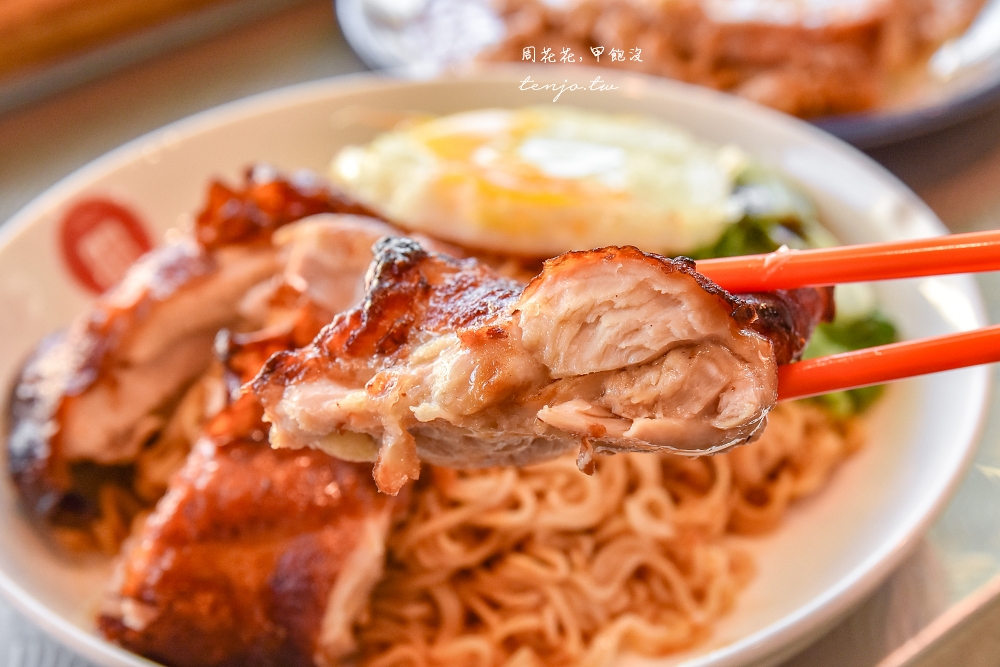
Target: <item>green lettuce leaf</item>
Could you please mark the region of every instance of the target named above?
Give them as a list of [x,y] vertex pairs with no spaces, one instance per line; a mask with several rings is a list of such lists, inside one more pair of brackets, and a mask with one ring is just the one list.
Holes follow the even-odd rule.
[[[759,167],[750,167],[738,179],[734,197],[741,203],[744,214],[740,220],[729,227],[716,242],[691,253],[693,260],[773,252],[783,245],[795,249],[836,245],[836,239],[819,223],[818,212],[808,198],[778,174]],[[813,358],[890,343],[897,340],[897,328],[877,309],[863,314],[837,318],[834,322],[819,324],[804,354],[804,358]],[[820,403],[838,417],[845,418],[862,412],[872,405],[884,391],[882,385],[833,393],[811,399]]]

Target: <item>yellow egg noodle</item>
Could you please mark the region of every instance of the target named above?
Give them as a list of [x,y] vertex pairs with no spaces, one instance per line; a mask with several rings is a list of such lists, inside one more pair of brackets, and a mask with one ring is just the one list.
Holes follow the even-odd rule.
[[864,441],[860,421],[837,422],[815,404],[781,404],[772,412],[767,430],[759,441],[714,457],[688,458],[673,455],[627,454],[600,458],[594,476],[581,475],[572,456],[525,468],[464,471],[436,469],[418,484],[410,514],[390,537],[387,575],[375,590],[370,617],[358,630],[365,667],[431,667],[461,665],[484,667],[605,667],[623,650],[659,657],[691,645],[708,635],[714,622],[734,605],[737,595],[753,577],[753,561],[728,539],[734,534],[759,533],[775,527],[792,501],[822,488],[837,465]]

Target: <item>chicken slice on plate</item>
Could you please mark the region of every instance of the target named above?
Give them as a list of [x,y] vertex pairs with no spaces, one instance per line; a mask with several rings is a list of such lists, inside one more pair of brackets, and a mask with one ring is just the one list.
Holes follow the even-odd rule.
[[[245,393],[210,420],[180,472],[171,481],[168,491],[126,544],[97,621],[104,636],[143,656],[176,667],[207,667],[259,665],[332,665],[355,649],[353,628],[383,570],[386,537],[394,516],[405,508],[407,500],[378,493],[369,466],[345,462],[320,451],[273,450],[269,445],[261,408],[253,395]],[[334,313],[353,304],[362,291],[374,241],[395,230],[378,221],[351,216],[314,216],[276,232],[274,241],[283,247],[284,270],[246,296],[245,308],[258,310],[264,328],[254,332],[220,334],[216,349],[234,387],[250,379],[272,353],[308,344]]]
[[428,251],[410,238],[386,238],[377,245],[362,305],[335,318],[309,347],[272,356],[251,385],[272,425],[269,438],[275,447],[314,447],[344,459],[376,461],[375,478],[381,490],[393,494],[419,473],[419,458],[436,465],[462,468],[529,464],[581,447],[580,467],[588,468],[592,452],[673,450],[710,453],[757,438],[776,399],[777,365],[798,357],[816,323],[833,315],[829,289],[807,289],[763,295],[732,296],[696,272],[692,261],[670,259],[622,246],[568,253],[549,261],[527,286],[499,275],[475,259],[458,259]]
[[145,657],[176,667],[271,665],[330,665],[354,650],[353,623],[366,606],[370,590],[382,575],[386,538],[394,513],[405,506],[403,498],[380,495],[371,479],[370,467],[343,462],[319,451],[275,450],[251,436],[224,443],[203,436],[151,516],[128,543],[98,620],[104,636]]
[[[353,624],[366,607],[370,591],[382,575],[386,537],[394,517],[406,507],[406,499],[379,494],[367,466],[341,461],[319,451],[276,450],[269,447],[259,404],[248,394],[223,408],[209,423],[153,513],[139,525],[123,550],[99,614],[98,627],[107,638],[145,657],[176,667],[208,667],[258,665],[332,665],[354,650]],[[315,322],[309,308],[298,308],[298,322],[281,333],[239,341],[230,338],[225,360],[228,371],[245,380],[274,349],[286,349]]]
[[216,182],[210,189],[208,204],[199,217],[193,235],[154,250],[134,264],[119,284],[98,298],[67,330],[45,339],[22,370],[9,403],[8,465],[20,494],[32,512],[59,525],[84,526],[102,512],[97,490],[113,479],[126,487],[140,453],[173,436],[175,415],[196,413],[209,391],[195,382],[211,367],[213,344],[218,329],[258,325],[239,308],[249,290],[281,270],[280,248],[270,241],[273,231],[302,217],[325,212],[363,213],[367,210],[303,177],[282,179],[266,168],[250,171],[244,189],[234,191]]

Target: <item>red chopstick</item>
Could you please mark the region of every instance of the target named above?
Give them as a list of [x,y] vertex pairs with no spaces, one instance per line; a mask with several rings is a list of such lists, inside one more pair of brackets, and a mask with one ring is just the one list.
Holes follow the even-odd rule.
[[[1000,270],[1000,230],[980,232],[906,241],[806,250],[785,250],[767,254],[697,261],[697,270],[730,292],[743,293],[847,283]],[[1000,324],[979,330],[876,347],[799,362],[778,367],[779,400],[788,400],[883,383],[904,378],[1000,361]]]
[[765,254],[697,261],[697,270],[727,290],[734,293],[760,292],[781,289],[939,275],[1000,270],[1000,230],[980,232],[906,241],[805,250],[788,250]]
[[977,330],[897,343],[827,356],[785,365],[778,368],[778,400],[788,400],[819,395],[831,392],[879,384],[904,378],[1000,361],[1000,324]]

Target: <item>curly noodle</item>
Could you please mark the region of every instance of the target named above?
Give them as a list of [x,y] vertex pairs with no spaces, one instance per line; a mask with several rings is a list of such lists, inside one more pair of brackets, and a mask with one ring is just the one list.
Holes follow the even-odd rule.
[[863,439],[857,422],[837,423],[815,404],[780,404],[761,440],[726,454],[696,459],[669,455],[629,454],[601,458],[592,477],[579,473],[572,455],[528,468],[457,471],[433,468],[417,487],[409,515],[390,537],[387,574],[374,593],[369,617],[357,628],[365,667],[468,667],[607,666],[623,650],[657,657],[691,645],[708,635],[713,622],[728,611],[753,574],[753,563],[726,538],[730,533],[756,533],[775,527],[791,501],[820,488],[834,469]]

